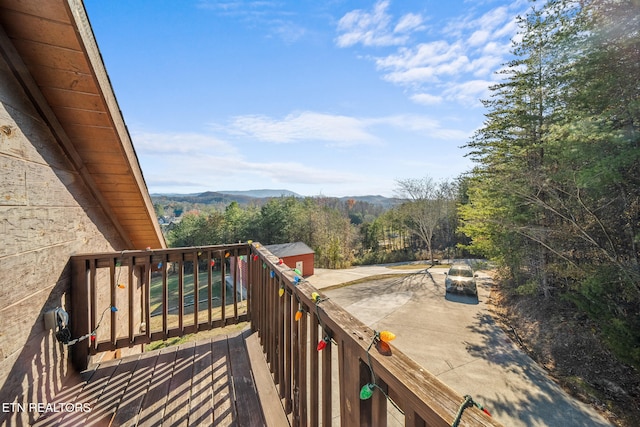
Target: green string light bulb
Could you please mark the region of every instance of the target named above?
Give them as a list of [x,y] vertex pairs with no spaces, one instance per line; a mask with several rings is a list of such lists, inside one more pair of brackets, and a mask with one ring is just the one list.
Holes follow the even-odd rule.
[[373,394],[375,388],[375,384],[368,383],[363,386],[360,391],[360,399],[363,400],[367,400],[371,398]]

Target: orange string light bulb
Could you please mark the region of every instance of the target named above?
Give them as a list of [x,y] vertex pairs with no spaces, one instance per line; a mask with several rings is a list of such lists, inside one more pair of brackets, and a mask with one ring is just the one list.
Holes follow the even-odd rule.
[[295,317],[295,321],[299,321],[302,318],[303,314],[302,310],[300,309],[296,312]]
[[382,331],[378,333],[377,334],[377,338],[386,343],[395,339],[397,337],[392,332],[388,331]]

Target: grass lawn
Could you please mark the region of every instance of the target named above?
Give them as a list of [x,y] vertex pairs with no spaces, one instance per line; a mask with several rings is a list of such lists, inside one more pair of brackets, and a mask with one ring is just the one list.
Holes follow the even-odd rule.
[[[195,302],[194,273],[185,273],[183,277],[183,302],[179,298],[179,273],[167,272],[167,292],[168,310],[167,323],[170,328],[179,326],[179,305],[183,304],[183,326],[193,325],[195,321],[194,314]],[[150,302],[151,320],[150,331],[161,331],[163,327],[162,320],[162,314],[163,282],[161,273],[152,277],[150,287]],[[208,321],[208,266],[200,266],[198,272],[198,284],[197,295],[199,308],[198,313],[198,322]],[[211,315],[213,320],[222,319],[222,303],[221,298],[223,282],[220,270],[212,270],[211,290],[212,308]],[[178,344],[195,339],[206,338],[210,336],[227,333],[228,327],[235,331],[237,325],[233,325],[216,331],[208,331],[170,339],[166,341],[157,341],[146,346],[146,350],[150,350]],[[225,295],[225,317],[234,316],[234,292],[227,288]],[[237,302],[238,314],[247,313],[246,301],[241,301],[238,296]],[[189,267],[184,270],[189,271]]]

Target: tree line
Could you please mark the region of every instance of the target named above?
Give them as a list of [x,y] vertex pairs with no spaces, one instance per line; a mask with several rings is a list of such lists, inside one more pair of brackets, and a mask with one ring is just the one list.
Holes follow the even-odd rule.
[[[391,208],[352,199],[344,200],[327,197],[309,197],[301,198],[289,196],[270,199],[261,206],[255,205],[242,206],[234,201],[222,209],[200,205],[184,212],[179,221],[165,231],[168,243],[172,247],[199,246],[253,240],[265,245],[301,241],[305,243],[315,251],[315,262],[317,267],[332,268],[343,268],[356,264],[367,264],[433,257],[434,251],[449,248],[449,255],[453,254],[457,242],[452,237],[455,219],[455,200],[448,199],[447,208],[429,215],[440,215],[431,226],[432,233],[427,240],[417,234],[420,218],[414,215],[419,211],[412,206],[417,201],[407,200]],[[399,181],[399,193],[402,185],[412,182],[429,187],[452,187],[449,183],[435,183],[428,178],[424,180]],[[165,212],[166,208],[162,203],[154,203],[157,215]],[[184,209],[172,201],[166,202],[179,212]],[[442,197],[452,197],[451,193],[442,193]],[[423,199],[419,203],[428,204],[432,201]]]
[[571,301],[579,311],[597,320],[612,348],[628,361],[640,367],[640,37],[640,3],[629,0],[551,0],[540,6],[534,3],[528,14],[519,19],[521,39],[514,47],[514,59],[501,71],[504,79],[492,88],[491,98],[485,101],[487,119],[468,144],[476,168],[466,178],[468,200],[459,207],[462,232],[471,239],[469,249],[497,260],[511,289],[516,292]]

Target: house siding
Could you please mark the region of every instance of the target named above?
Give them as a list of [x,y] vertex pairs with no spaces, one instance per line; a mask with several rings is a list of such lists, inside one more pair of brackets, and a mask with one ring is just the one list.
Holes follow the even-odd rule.
[[[0,403],[33,403],[46,402],[59,391],[65,378],[73,372],[69,364],[69,348],[57,342],[52,332],[44,330],[43,313],[61,305],[69,311],[69,294],[71,274],[69,258],[72,254],[123,250],[125,242],[110,219],[105,214],[65,155],[47,125],[22,89],[4,58],[0,56],[0,313]],[[0,426],[8,416],[18,420],[16,424],[33,422],[36,413],[0,413]]]

